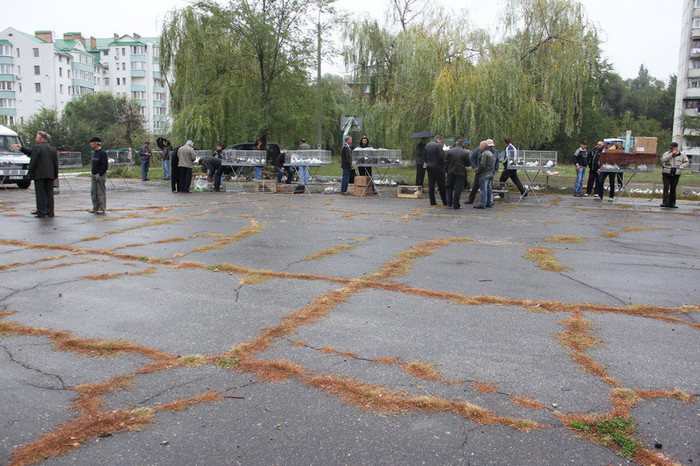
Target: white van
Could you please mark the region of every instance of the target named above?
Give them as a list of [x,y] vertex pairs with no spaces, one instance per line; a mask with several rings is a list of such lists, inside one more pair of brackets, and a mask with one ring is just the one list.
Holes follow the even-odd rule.
[[30,158],[19,150],[10,148],[14,144],[21,144],[20,138],[16,132],[4,126],[0,125],[0,183],[5,184],[17,184],[18,188],[25,189],[29,188],[31,181],[28,176],[28,167],[30,162]]

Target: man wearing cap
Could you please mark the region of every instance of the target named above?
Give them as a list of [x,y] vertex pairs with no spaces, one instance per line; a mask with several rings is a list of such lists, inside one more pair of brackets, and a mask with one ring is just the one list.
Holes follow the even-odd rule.
[[195,161],[197,157],[194,148],[194,144],[192,140],[188,140],[185,145],[179,148],[177,153],[178,159],[179,180],[177,188],[177,192],[184,193],[189,193],[192,177],[192,173]]
[[149,181],[148,177],[147,177],[150,164],[150,158],[152,153],[149,146],[150,144],[147,140],[142,147],[138,151],[141,161],[142,177],[142,181]]
[[91,187],[92,209],[88,212],[96,214],[104,214],[106,209],[106,183],[108,164],[108,158],[106,152],[102,149],[100,137],[93,137],[89,142],[90,146],[93,150],[91,156]]
[[686,169],[689,165],[689,160],[686,155],[681,153],[678,149],[678,143],[672,142],[669,146],[669,150],[661,156],[663,189],[663,200],[660,207],[669,208],[677,208],[676,201],[676,190],[682,170]]

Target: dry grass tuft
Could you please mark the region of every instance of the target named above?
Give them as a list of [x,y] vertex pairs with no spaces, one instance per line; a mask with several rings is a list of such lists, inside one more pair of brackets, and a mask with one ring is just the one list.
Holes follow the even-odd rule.
[[620,236],[620,232],[614,231],[605,231],[601,233],[601,236],[608,238],[616,238]]
[[535,247],[528,250],[524,256],[524,258],[536,262],[539,268],[543,270],[559,272],[572,270],[571,268],[564,266],[560,263],[557,260],[550,249],[545,247]]
[[634,393],[641,398],[646,399],[656,399],[661,398],[676,399],[684,402],[691,403],[695,401],[695,396],[687,393],[679,389],[675,389],[659,390],[648,390],[640,389],[634,390]]
[[440,381],[444,379],[444,375],[435,369],[435,364],[432,364],[420,361],[411,361],[400,364],[404,372],[412,376],[423,380],[436,381]]
[[622,231],[629,232],[643,231],[654,230],[664,230],[667,228],[657,227],[624,227]]
[[93,275],[83,276],[82,278],[95,281],[100,280],[105,280],[116,279],[121,277],[125,274],[123,273],[104,273],[106,274]]
[[209,251],[222,248],[228,245],[242,240],[248,237],[256,234],[260,232],[264,229],[264,226],[260,225],[257,221],[253,219],[250,224],[242,229],[236,234],[232,236],[217,238],[212,245],[198,247],[192,250],[192,252],[200,252]]
[[336,255],[337,255],[344,251],[350,250],[355,248],[355,246],[351,244],[345,244],[343,245],[339,245],[323,250],[311,255],[307,256],[304,260],[308,261],[315,260]]
[[561,235],[557,235],[559,236],[554,236],[544,240],[548,242],[561,243],[582,243],[586,241],[584,238],[577,236]]
[[492,383],[476,381],[473,381],[471,385],[476,390],[482,393],[497,394],[498,392],[496,385]]
[[185,410],[191,406],[202,403],[211,403],[219,401],[222,399],[222,393],[218,392],[206,392],[187,399],[176,400],[170,403],[164,404],[153,409],[156,411],[166,411],[173,412]]
[[304,367],[285,359],[276,359],[264,361],[249,358],[245,358],[240,360],[239,368],[244,371],[253,372],[260,381],[267,382],[275,382],[303,376],[308,371]]
[[531,398],[527,397],[522,397],[514,395],[510,395],[510,402],[525,408],[533,410],[539,410],[546,409],[545,405]]

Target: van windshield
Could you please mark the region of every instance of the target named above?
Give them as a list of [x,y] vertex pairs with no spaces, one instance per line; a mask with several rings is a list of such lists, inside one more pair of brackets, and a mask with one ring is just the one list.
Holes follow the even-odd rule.
[[0,135],[0,151],[5,153],[9,152],[16,153],[21,153],[21,151],[17,149],[12,149],[10,145],[16,144],[20,144],[20,140],[19,140],[18,136],[10,135]]

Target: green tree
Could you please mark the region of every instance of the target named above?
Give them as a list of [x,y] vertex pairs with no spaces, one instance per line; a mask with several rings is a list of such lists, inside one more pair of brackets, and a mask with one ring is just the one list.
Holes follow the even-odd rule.
[[60,151],[74,150],[70,143],[67,130],[60,118],[58,112],[54,109],[43,108],[38,112],[29,117],[25,123],[16,125],[15,124],[14,128],[20,136],[24,144],[30,147],[34,144],[35,136],[38,131],[44,131],[51,135],[51,144]]
[[246,140],[258,137],[265,143],[270,135],[283,139],[296,140],[299,134],[313,134],[315,106],[318,100],[310,87],[307,70],[314,57],[314,31],[309,9],[319,2],[313,0],[237,0],[225,8],[212,1],[203,1],[172,13],[165,25],[161,37],[161,68],[164,74],[172,73],[174,80],[170,85],[175,122],[173,131],[176,136],[193,139],[206,145],[223,139]]
[[123,97],[116,97],[107,93],[97,93],[82,96],[69,102],[66,106],[61,120],[67,129],[70,145],[73,150],[79,150],[84,154],[90,154],[89,139],[96,136],[102,138],[104,147],[108,149],[112,148],[133,147],[148,137],[143,125],[143,120],[140,115],[138,104]]

